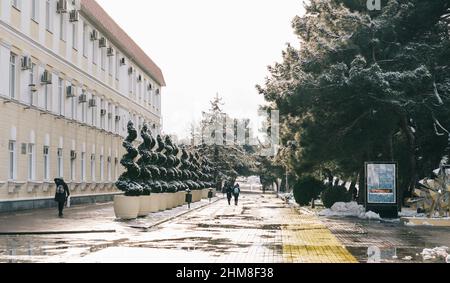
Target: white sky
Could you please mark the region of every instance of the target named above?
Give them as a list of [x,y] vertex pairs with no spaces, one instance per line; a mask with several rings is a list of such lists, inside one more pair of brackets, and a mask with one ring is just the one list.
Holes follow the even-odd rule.
[[163,89],[162,103],[163,115],[163,131],[167,134],[176,134],[181,138],[188,136],[191,123],[200,118],[201,112],[209,109],[209,102],[218,92],[225,102],[224,110],[233,117],[256,119],[258,106],[264,103],[263,97],[256,92],[255,85],[264,83],[264,79],[268,75],[267,66],[281,60],[281,53],[287,42],[297,45],[297,41],[290,23],[295,16],[304,12],[301,0],[121,0],[97,0],[102,6],[116,21],[142,48],[162,70],[168,86]]

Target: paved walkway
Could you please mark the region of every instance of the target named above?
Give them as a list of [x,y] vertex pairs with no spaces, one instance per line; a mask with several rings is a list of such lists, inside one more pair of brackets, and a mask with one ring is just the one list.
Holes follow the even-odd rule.
[[66,212],[67,219],[54,218],[54,210],[47,210],[15,215],[0,215],[0,229],[35,229],[39,230],[64,229],[89,229],[93,230],[106,229],[116,229],[115,233],[26,236],[0,236],[0,262],[141,262],[150,263],[154,262],[181,263],[199,262],[224,263],[352,263],[357,261],[342,244],[316,216],[306,213],[300,213],[272,195],[243,194],[239,206],[229,206],[224,198],[210,205],[205,201],[195,205],[203,207],[153,227],[149,226],[162,220],[178,215],[187,209],[181,208],[149,216],[148,218],[130,222],[115,222],[111,204],[73,208]]
[[162,225],[156,230],[144,233],[132,239],[124,246],[109,248],[87,256],[80,261],[86,262],[155,262],[167,262],[186,263],[193,262],[240,263],[351,263],[358,262],[321,222],[316,216],[298,213],[295,209],[290,208],[272,195],[244,195],[239,206],[230,206],[223,200],[195,212],[176,219]]

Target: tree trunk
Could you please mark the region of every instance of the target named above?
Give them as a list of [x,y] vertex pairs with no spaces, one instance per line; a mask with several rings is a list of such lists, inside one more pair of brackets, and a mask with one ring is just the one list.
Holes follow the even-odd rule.
[[402,201],[405,193],[411,194],[414,189],[418,177],[417,175],[416,142],[416,138],[414,134],[409,125],[407,114],[403,114],[401,122],[402,129],[408,140],[409,158],[410,171],[409,180],[406,187],[401,192],[401,197]]
[[366,187],[365,184],[365,163],[361,168],[359,174],[358,179],[359,177],[358,183],[359,187],[358,194],[358,204],[365,204]]

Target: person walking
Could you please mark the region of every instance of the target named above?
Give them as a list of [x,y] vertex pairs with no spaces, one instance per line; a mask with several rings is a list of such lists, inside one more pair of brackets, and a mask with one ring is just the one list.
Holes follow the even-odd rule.
[[58,205],[59,217],[63,218],[63,210],[66,203],[70,195],[70,192],[67,185],[64,181],[63,179],[58,178],[54,180],[56,185],[55,201],[59,204]]
[[225,197],[227,192],[228,182],[229,181],[225,181],[223,186],[222,189],[223,197]]
[[233,189],[233,193],[236,207],[238,205],[238,201],[241,190],[240,192],[240,185],[237,183],[236,183]]
[[228,201],[228,204],[231,205],[231,201],[233,193],[233,188],[230,184],[230,183],[227,182],[226,188],[226,192]]

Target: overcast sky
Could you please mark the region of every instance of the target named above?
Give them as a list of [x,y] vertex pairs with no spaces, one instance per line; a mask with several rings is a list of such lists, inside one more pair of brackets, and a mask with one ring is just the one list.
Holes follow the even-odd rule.
[[117,0],[97,0],[116,21],[143,49],[163,71],[167,85],[163,90],[162,102],[163,116],[163,130],[165,134],[176,134],[181,138],[188,136],[190,124],[200,118],[202,111],[209,109],[209,102],[218,92],[225,102],[224,110],[233,117],[255,119],[258,106],[265,102],[255,89],[255,84],[263,84],[268,73],[267,66],[281,60],[281,53],[287,42],[297,45],[297,41],[290,23],[294,16],[303,13],[302,0]]

